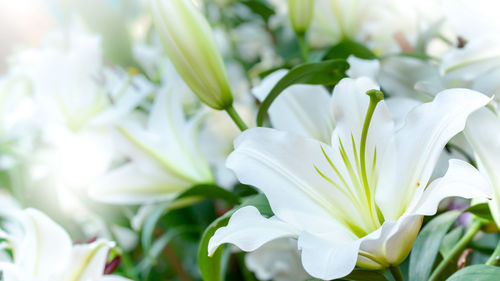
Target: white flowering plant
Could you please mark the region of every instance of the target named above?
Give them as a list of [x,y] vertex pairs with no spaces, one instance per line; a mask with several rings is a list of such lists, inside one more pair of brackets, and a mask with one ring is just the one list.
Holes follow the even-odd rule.
[[0,2],[0,62],[0,281],[149,281],[164,280],[247,281],[266,280],[289,281],[337,280],[370,281],[431,281],[498,280],[500,273],[500,72],[500,3],[496,0],[84,0],[62,1],[22,0]]

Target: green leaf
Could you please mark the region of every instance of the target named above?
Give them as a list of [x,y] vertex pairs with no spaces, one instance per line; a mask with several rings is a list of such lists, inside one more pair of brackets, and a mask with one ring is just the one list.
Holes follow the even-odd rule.
[[469,208],[465,210],[465,212],[469,212],[479,218],[490,221],[494,221],[493,217],[490,211],[488,203],[481,203],[469,207]]
[[148,252],[152,243],[153,233],[160,218],[167,213],[172,210],[184,207],[204,199],[219,199],[224,201],[231,205],[236,205],[240,203],[239,197],[232,193],[218,186],[210,184],[204,184],[200,185],[197,185],[190,188],[180,194],[173,200],[159,204],[147,218],[143,224],[141,242],[145,251]]
[[363,45],[354,41],[346,40],[347,41],[342,41],[328,50],[322,60],[341,59],[347,59],[351,55],[355,56],[362,59],[376,59],[377,57],[372,51]]
[[363,281],[388,281],[384,276],[384,275],[379,272],[371,270],[357,269],[355,269],[355,270],[345,277],[342,278],[342,280]]
[[262,215],[266,217],[270,217],[274,215],[274,214],[265,195],[261,193],[250,198],[243,203],[239,208],[247,206],[253,206],[257,208]]
[[202,277],[204,281],[223,281],[223,274],[221,271],[221,261],[224,249],[224,245],[220,246],[211,257],[208,254],[208,244],[210,239],[218,228],[226,226],[232,214],[238,209],[245,206],[255,206],[263,216],[272,216],[273,214],[266,197],[262,194],[258,194],[245,202],[240,206],[233,209],[217,219],[209,225],[203,234],[198,253],[198,264]]
[[345,60],[341,59],[336,59],[315,63],[308,63],[300,65],[290,70],[272,89],[260,106],[257,117],[257,126],[262,126],[265,116],[273,101],[287,88],[292,85],[297,84],[326,85],[334,85],[339,82],[342,78],[346,77],[345,72],[349,66]]
[[271,8],[265,3],[261,1],[255,0],[244,0],[239,3],[241,3],[247,6],[253,13],[258,15],[267,23],[270,17],[275,14],[275,11]]
[[448,230],[461,213],[461,211],[451,211],[442,214],[436,217],[428,223],[424,227],[416,239],[410,256],[409,277],[409,281],[424,281],[428,279],[441,244]]
[[177,236],[183,233],[185,233],[193,230],[186,226],[182,227],[170,228],[154,241],[154,243],[152,244],[147,256],[143,258],[141,262],[136,267],[141,271],[144,276],[148,276],[150,271],[155,265],[158,257],[166,246]]
[[205,199],[205,198],[218,199],[222,200],[232,205],[236,205],[241,203],[240,198],[231,192],[218,186],[210,184],[204,184],[202,185],[196,185],[180,194],[175,200],[179,200],[179,199],[191,197],[199,197]]
[[447,281],[487,281],[498,280],[500,275],[500,268],[492,266],[486,265],[473,265],[464,268],[464,269],[458,271],[448,278]]
[[223,246],[219,247],[212,256],[208,256],[208,244],[210,239],[214,234],[218,228],[226,226],[230,219],[230,215],[224,215],[216,220],[207,228],[203,234],[198,254],[198,264],[202,277],[204,281],[223,281],[223,275],[221,272],[221,260],[223,252]]

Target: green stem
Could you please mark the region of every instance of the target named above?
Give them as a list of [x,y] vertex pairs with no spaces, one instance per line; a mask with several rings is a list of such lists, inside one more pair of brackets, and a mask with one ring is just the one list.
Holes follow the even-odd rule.
[[309,58],[309,52],[307,44],[305,38],[305,33],[299,33],[301,34],[297,34],[298,38],[299,44],[303,58],[305,62],[308,62]]
[[232,105],[225,109],[228,114],[241,131],[244,131],[249,128],[248,127],[241,118]]
[[450,254],[441,261],[431,275],[428,281],[436,281],[450,263],[460,255],[479,230],[482,228],[483,222],[479,221],[475,221],[470,227],[465,234],[457,243],[451,251]]
[[488,260],[487,259],[486,265],[497,266],[500,262],[500,243],[499,243],[493,253]]
[[398,266],[392,266],[389,268],[391,273],[393,276],[395,281],[404,281],[404,278],[400,269]]

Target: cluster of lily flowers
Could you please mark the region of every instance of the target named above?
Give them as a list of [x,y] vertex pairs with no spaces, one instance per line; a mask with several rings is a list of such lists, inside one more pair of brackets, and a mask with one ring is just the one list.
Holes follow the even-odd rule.
[[8,70],[0,78],[0,279],[6,281],[233,280],[414,280],[496,280],[500,274],[500,142],[500,31],[499,2],[495,0],[405,0],[172,0],[124,1],[89,1],[90,11],[83,1],[60,6],[61,24],[46,35],[42,46],[18,48],[8,59]]

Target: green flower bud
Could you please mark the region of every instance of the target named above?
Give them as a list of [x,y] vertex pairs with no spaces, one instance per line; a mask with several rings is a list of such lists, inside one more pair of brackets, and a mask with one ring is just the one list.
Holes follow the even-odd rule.
[[289,15],[294,31],[298,34],[304,34],[309,26],[313,15],[314,0],[288,0],[289,8]]
[[226,71],[223,60],[219,51],[212,31],[207,21],[198,9],[192,4],[190,0],[152,0],[152,13],[156,28],[163,43],[166,52],[176,69],[186,83],[202,102],[215,109],[219,110],[228,108],[232,105],[233,99]]

